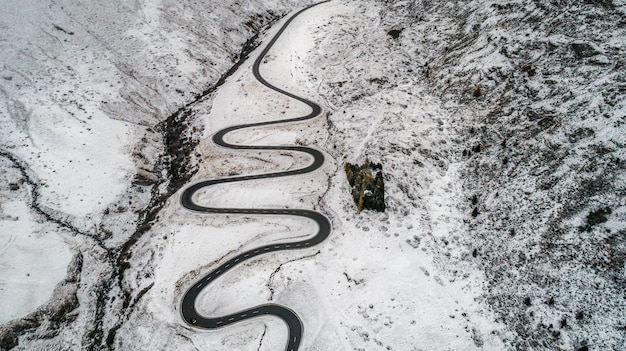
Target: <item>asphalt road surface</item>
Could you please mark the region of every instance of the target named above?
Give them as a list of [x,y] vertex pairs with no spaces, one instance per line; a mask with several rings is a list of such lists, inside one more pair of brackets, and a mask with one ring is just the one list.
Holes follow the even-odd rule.
[[295,242],[280,243],[262,246],[242,253],[221,264],[208,274],[195,283],[184,295],[181,302],[181,313],[185,322],[197,328],[206,329],[214,329],[252,318],[269,315],[277,317],[284,321],[289,327],[289,339],[285,350],[292,351],[298,350],[302,338],[303,328],[302,323],[294,311],[286,307],[275,304],[265,304],[232,314],[218,317],[204,317],[196,309],[195,302],[198,294],[216,279],[245,260],[274,251],[301,249],[316,245],[326,239],[330,233],[331,227],[329,220],[323,215],[315,211],[298,209],[219,208],[206,207],[196,204],[193,200],[194,194],[201,189],[217,184],[287,176],[307,173],[316,170],[324,164],[324,155],[316,149],[298,146],[251,146],[230,144],[224,141],[224,136],[233,131],[246,128],[272,125],[290,122],[304,121],[319,116],[322,110],[316,103],[276,87],[263,78],[259,71],[259,66],[266,55],[281,35],[294,19],[304,11],[325,1],[310,6],[301,10],[290,17],[275,35],[260,54],[253,64],[253,73],[256,79],[268,88],[297,100],[311,107],[312,111],[304,116],[272,121],[240,125],[226,128],[216,133],[213,137],[215,144],[231,149],[242,150],[270,150],[293,151],[309,154],[314,162],[303,168],[279,172],[202,181],[192,185],[185,190],[181,197],[181,204],[186,208],[193,211],[216,214],[281,215],[295,216],[308,218],[317,224],[318,230],[316,235],[308,239]]

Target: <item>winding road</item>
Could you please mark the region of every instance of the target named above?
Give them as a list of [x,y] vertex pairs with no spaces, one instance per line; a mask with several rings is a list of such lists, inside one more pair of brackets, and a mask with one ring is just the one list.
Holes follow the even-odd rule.
[[298,146],[259,146],[231,144],[223,140],[227,133],[242,129],[308,120],[320,115],[323,109],[316,103],[276,87],[263,78],[259,72],[259,66],[269,51],[292,21],[303,12],[313,7],[329,1],[324,1],[309,6],[293,14],[282,26],[253,63],[253,73],[256,79],[268,88],[299,101],[311,107],[311,112],[304,116],[228,127],[216,133],[213,137],[214,143],[223,147],[238,150],[270,150],[291,151],[309,154],[314,161],[306,167],[287,171],[202,181],[188,187],[181,196],[181,203],[183,207],[196,212],[219,214],[280,215],[303,217],[314,221],[318,227],[318,231],[313,237],[295,242],[278,243],[259,247],[242,253],[221,264],[187,290],[181,301],[181,313],[185,322],[197,328],[206,329],[214,329],[252,318],[269,315],[281,318],[289,327],[289,337],[285,350],[292,351],[298,350],[302,338],[303,326],[295,312],[288,308],[277,304],[264,304],[229,315],[217,317],[206,317],[197,312],[195,302],[198,294],[220,276],[244,261],[266,253],[285,250],[302,249],[316,245],[326,239],[331,231],[331,225],[328,219],[320,213],[311,210],[299,209],[216,208],[197,205],[193,199],[195,192],[212,185],[260,179],[282,177],[312,172],[323,165],[325,156],[319,151],[311,148]]

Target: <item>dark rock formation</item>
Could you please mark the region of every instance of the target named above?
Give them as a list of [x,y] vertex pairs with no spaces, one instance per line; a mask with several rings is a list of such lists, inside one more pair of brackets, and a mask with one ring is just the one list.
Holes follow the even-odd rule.
[[591,57],[602,53],[601,52],[595,45],[583,42],[575,42],[571,44],[572,49],[574,52],[576,57],[580,59],[582,58]]
[[401,34],[402,30],[403,29],[391,29],[393,30],[389,30],[387,34],[393,38],[394,39],[398,39],[400,34]]

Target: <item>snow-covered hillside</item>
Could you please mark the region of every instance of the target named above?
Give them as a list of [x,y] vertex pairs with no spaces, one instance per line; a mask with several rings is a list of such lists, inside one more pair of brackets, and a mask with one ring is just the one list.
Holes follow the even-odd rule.
[[[389,165],[386,182],[400,187],[406,197],[397,203],[403,207],[413,202],[430,209],[426,223],[437,217],[439,204],[429,195],[444,178],[452,176],[453,194],[445,197],[462,215],[463,227],[445,231],[421,231],[421,235],[438,232],[442,236],[437,238],[446,259],[441,262],[452,274],[464,276],[467,267],[479,267],[485,272],[486,284],[479,300],[497,314],[497,320],[508,326],[501,336],[509,348],[541,350],[564,349],[620,350],[626,348],[626,301],[623,294],[626,288],[626,154],[624,148],[626,140],[626,66],[626,4],[618,1],[543,4],[530,1],[445,2],[417,1],[409,2],[383,2],[380,7],[360,6],[374,25],[352,24],[353,17],[340,18],[319,36],[321,59],[313,54],[314,67],[326,68],[319,90],[336,110],[330,120],[339,158],[371,158]],[[409,124],[429,109],[412,89],[437,100],[443,116],[426,136],[418,136],[421,128]],[[400,30],[397,40],[384,37],[383,30]],[[342,42],[342,50],[329,49],[328,43]],[[371,106],[387,105],[382,112]],[[446,223],[451,212],[444,211]]]
[[455,266],[468,261],[483,268],[488,282],[483,298],[513,333],[507,337],[513,349],[568,349],[619,350],[625,348],[626,304],[624,293],[626,282],[625,134],[626,31],[624,2],[608,1],[545,4],[528,1],[499,2],[438,3],[423,1],[390,6],[381,17],[389,27],[405,27],[398,41],[408,62],[416,64],[420,83],[443,101],[460,144],[453,153],[464,161],[461,176],[464,201],[458,204],[466,215],[467,232],[459,238],[468,250],[460,256],[452,255],[449,265]]
[[[262,75],[280,87],[324,104],[325,116],[312,122],[242,131],[229,135],[229,141],[261,144],[308,145],[325,152],[328,162],[320,171],[298,177],[224,185],[203,192],[197,200],[219,206],[311,208],[324,212],[334,224],[331,237],[317,248],[261,256],[228,273],[203,293],[198,306],[206,314],[230,313],[269,301],[293,308],[304,322],[303,350],[622,350],[626,348],[626,125],[626,5],[622,0],[574,2],[496,1],[333,1],[305,13],[289,27],[261,67]],[[225,126],[307,114],[306,107],[266,89],[253,79],[246,54],[277,29],[264,27],[305,4],[297,1],[172,2],[168,0],[93,3],[50,1],[4,2],[0,7],[0,311],[0,349],[41,350],[97,349],[268,350],[284,349],[286,329],[279,321],[264,317],[212,332],[188,328],[179,317],[180,296],[196,279],[236,253],[271,242],[311,235],[310,223],[296,219],[207,215],[189,213],[179,206],[178,189],[195,180],[296,168],[309,162],[299,154],[234,152],[213,146],[209,136]],[[342,162],[362,162],[367,158],[384,165],[387,212],[355,212]]]
[[[0,346],[14,345],[22,331],[28,331],[29,339],[60,334],[53,343],[62,349],[85,347],[105,347],[106,339],[138,293],[119,287],[117,279],[125,264],[123,254],[144,231],[165,201],[189,176],[187,149],[194,146],[193,139],[202,127],[189,125],[184,107],[209,91],[224,74],[250,50],[259,31],[295,7],[295,1],[241,1],[208,3],[167,1],[86,2],[52,1],[4,1],[0,6],[0,150],[2,184],[0,210],[0,320],[3,324]],[[53,296],[61,303],[42,305]],[[73,283],[63,283],[68,276],[77,276]],[[51,293],[58,282],[65,288]],[[107,305],[114,300],[122,302],[120,306]]]
[[469,217],[467,232],[462,238],[469,251],[462,256],[452,258],[451,264],[469,259],[483,268],[487,279],[484,301],[514,333],[508,338],[512,348],[542,350],[561,349],[620,350],[626,348],[626,199],[626,7],[623,1],[552,2],[513,1],[509,2],[488,1],[455,5],[451,3],[438,5],[426,2],[415,3],[410,13],[420,19],[406,31],[406,45],[420,48],[416,58],[428,72],[423,82],[444,100],[452,119],[459,121],[455,128],[464,146],[455,152],[466,161],[462,174],[464,202],[459,205]]

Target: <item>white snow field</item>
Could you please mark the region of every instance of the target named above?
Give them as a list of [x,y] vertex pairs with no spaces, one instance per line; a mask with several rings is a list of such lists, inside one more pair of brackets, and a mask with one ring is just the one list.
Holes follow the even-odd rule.
[[[621,0],[540,3],[528,0],[455,2],[342,0],[325,3],[301,14],[286,30],[261,65],[261,73],[270,83],[325,106],[321,117],[305,122],[242,130],[228,135],[228,142],[258,145],[305,145],[323,151],[327,164],[313,173],[291,177],[224,184],[201,190],[195,200],[202,205],[259,208],[300,208],[318,210],[330,218],[334,230],[325,242],[312,248],[271,253],[242,263],[205,289],[197,301],[200,312],[214,317],[270,302],[292,308],[305,323],[301,350],[626,350],[626,151],[626,85],[626,4]],[[183,293],[198,279],[237,253],[270,243],[301,239],[314,234],[316,225],[297,217],[198,214],[180,206],[182,188],[200,180],[294,169],[308,165],[308,156],[286,152],[231,151],[212,144],[211,136],[231,125],[301,116],[309,112],[306,106],[262,86],[252,75],[252,62],[290,14],[311,3],[292,0],[208,2],[158,0],[88,3],[71,0],[2,2],[0,8],[0,350],[284,350],[288,328],[274,317],[261,317],[213,331],[194,329],[181,320],[179,304]],[[367,159],[383,164],[386,212],[357,211],[343,168],[345,162],[362,163]]]

